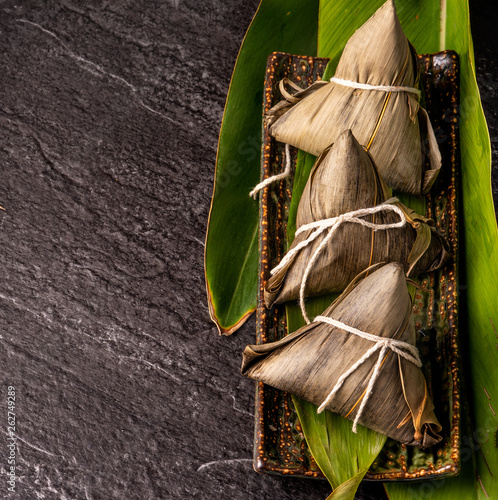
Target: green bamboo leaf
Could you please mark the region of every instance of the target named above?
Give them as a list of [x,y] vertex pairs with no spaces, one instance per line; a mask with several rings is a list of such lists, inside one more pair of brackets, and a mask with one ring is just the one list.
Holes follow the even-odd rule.
[[318,414],[316,406],[301,399],[293,398],[302,427],[311,451],[314,458],[336,492],[341,485],[348,483],[347,487],[342,487],[342,496],[347,490],[350,496],[345,498],[354,498],[354,494],[369,467],[378,455],[385,443],[387,437],[359,425],[357,434],[352,432],[352,422],[328,411]]
[[232,77],[219,139],[214,191],[210,213],[205,252],[205,276],[210,314],[222,334],[230,334],[242,324],[256,307],[258,270],[258,203],[249,197],[250,190],[259,182],[263,91],[265,71],[267,58],[273,51],[280,51],[310,55],[316,55],[318,11],[318,0],[261,0],[260,4],[242,44]]
[[327,498],[327,500],[350,500],[354,499],[357,490],[363,478],[368,471],[368,467],[362,470],[357,474],[343,483],[338,486]]
[[293,184],[293,195],[289,210],[287,225],[287,236],[288,244],[290,245],[294,238],[296,230],[296,221],[298,204],[296,200],[300,200],[311,171],[317,157],[303,151],[299,150],[297,155],[296,166]]
[[496,445],[496,432],[498,428],[498,417],[495,411],[498,404],[498,382],[495,372],[498,361],[498,334],[495,327],[498,323],[498,238],[490,184],[491,168],[491,154],[490,141],[475,77],[475,66],[467,0],[449,0],[447,8],[447,18],[445,30],[445,46],[454,46],[460,55],[461,65],[461,100],[460,127],[463,197],[462,202],[465,239],[465,266],[467,278],[467,303],[469,356],[471,363],[471,392],[474,398],[472,412],[475,436],[480,447],[476,454],[478,498],[498,498],[498,449]]

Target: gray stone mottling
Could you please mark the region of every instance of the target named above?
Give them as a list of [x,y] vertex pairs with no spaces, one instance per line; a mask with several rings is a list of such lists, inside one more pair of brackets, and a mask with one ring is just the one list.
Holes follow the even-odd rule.
[[[0,203],[7,211],[0,213],[1,266],[0,311],[0,392],[4,409],[8,385],[16,386],[17,448],[17,491],[7,499],[113,499],[324,499],[330,490],[325,482],[263,476],[252,471],[254,385],[239,375],[242,348],[254,338],[253,318],[232,338],[220,338],[207,312],[203,273],[203,243],[211,195],[218,132],[233,65],[241,40],[259,1],[231,2],[227,0],[143,2],[72,1],[36,2],[0,1],[0,162],[1,168]],[[479,29],[475,33],[479,79],[493,140],[494,159],[497,155],[496,60],[493,25],[480,10],[475,13]],[[379,486],[365,485],[357,498],[382,498]],[[1,476],[0,491],[6,496],[5,475]],[[0,452],[0,468],[5,472],[6,460]]]

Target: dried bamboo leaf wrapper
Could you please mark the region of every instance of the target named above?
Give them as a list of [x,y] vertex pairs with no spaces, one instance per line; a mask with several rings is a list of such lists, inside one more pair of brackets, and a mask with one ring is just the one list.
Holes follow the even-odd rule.
[[[378,166],[380,174],[391,187],[413,194],[428,192],[441,166],[441,158],[431,126],[425,111],[420,108],[415,94],[406,91],[390,92],[354,88],[333,82],[317,82],[307,89],[294,95],[290,102],[284,101],[278,104],[267,113],[266,120],[272,135],[279,141],[287,143],[317,156],[346,129],[351,129],[359,142],[369,150]],[[389,0],[350,38],[339,61],[335,76],[342,80],[376,86],[389,86],[413,88],[418,84],[416,56],[403,31],[396,14],[394,2]],[[429,143],[430,168],[426,171],[422,142],[427,135]]]
[[[343,373],[360,359],[372,346],[372,342],[325,323],[313,322],[279,341],[267,344],[247,346],[243,354],[242,373],[251,378],[298,396],[317,405],[323,403]],[[419,368],[393,352],[388,351],[382,363],[378,378],[359,421],[363,425],[385,434],[401,443],[427,447],[436,443],[441,439],[437,434],[441,428],[433,411],[434,407],[429,397],[425,380]],[[415,345],[415,329],[411,311],[411,301],[407,290],[402,266],[395,262],[381,267],[344,292],[323,314],[352,327],[381,337],[397,339]],[[355,419],[377,359],[373,356],[365,361],[349,376],[326,408],[351,420]]]
[[[442,266],[449,256],[446,243],[431,225],[433,221],[419,215],[400,204],[410,223],[400,228],[375,231],[367,227],[347,222],[338,227],[311,267],[307,279],[305,291],[306,297],[344,290],[356,275],[374,263],[385,262],[402,262],[408,275],[413,276],[436,269]],[[379,178],[372,160],[349,130],[342,133],[334,144],[319,157],[311,173],[302,195],[297,212],[297,229],[312,222],[328,219],[360,209],[373,207],[385,201],[390,196]],[[325,232],[293,256],[288,263],[269,278],[265,286],[265,302],[268,308],[275,303],[281,303],[297,299],[305,271],[311,259],[326,236]],[[368,216],[364,219],[378,224],[391,224],[400,220],[396,213],[380,212],[373,216]],[[298,234],[290,247],[290,253],[312,234],[310,230]]]

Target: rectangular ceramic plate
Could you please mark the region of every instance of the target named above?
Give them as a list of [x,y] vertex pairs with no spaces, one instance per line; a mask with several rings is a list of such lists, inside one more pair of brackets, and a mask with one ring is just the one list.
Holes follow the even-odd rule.
[[[430,116],[443,158],[441,174],[426,199],[427,215],[435,220],[437,228],[448,240],[453,257],[441,270],[421,276],[417,279],[427,291],[417,290],[413,306],[416,327],[422,334],[417,346],[423,362],[423,369],[439,420],[443,427],[443,441],[426,451],[397,443],[389,438],[384,448],[366,476],[369,480],[406,480],[453,475],[459,471],[460,421],[458,341],[457,337],[458,243],[457,205],[459,182],[459,155],[457,126],[458,98],[458,59],[454,52],[447,51],[435,54],[419,56],[421,83],[425,97],[425,106]],[[254,466],[258,472],[305,477],[323,477],[307,446],[290,395],[260,383],[257,387]],[[286,238],[286,225],[292,192],[293,176],[264,189],[260,198],[260,233],[259,238],[260,260],[257,317],[257,343],[263,343],[278,340],[287,334],[285,307],[280,305],[267,311],[263,299],[264,286],[272,268],[278,264],[285,252]],[[282,53],[274,53],[269,57],[266,74],[264,100],[265,112],[281,100],[278,82],[286,76],[304,88],[320,78],[328,64],[328,59],[296,56]],[[283,171],[284,145],[275,141],[265,127],[263,132],[262,179]],[[294,164],[297,150],[291,149]]]

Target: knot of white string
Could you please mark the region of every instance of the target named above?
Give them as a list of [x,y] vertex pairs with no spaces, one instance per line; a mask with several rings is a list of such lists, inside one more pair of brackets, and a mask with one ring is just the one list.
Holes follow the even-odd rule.
[[290,149],[289,144],[285,144],[285,167],[283,172],[279,174],[270,177],[257,184],[249,194],[253,198],[255,199],[258,193],[263,189],[270,184],[274,182],[285,178],[289,176],[291,172],[291,160]]
[[346,379],[368,359],[378,351],[380,351],[361,404],[353,423],[353,432],[357,433],[357,426],[369,399],[373,392],[374,385],[379,375],[381,367],[388,349],[411,362],[418,367],[422,367],[417,348],[411,344],[400,340],[382,337],[365,332],[328,317],[324,316],[317,316],[313,321],[326,323],[374,343],[372,347],[338,379],[337,383],[318,409],[318,413],[322,412],[342,386]]
[[[391,204],[398,201],[396,198],[392,198],[374,207],[356,210],[342,214],[337,217],[316,221],[302,226],[296,231],[295,236],[307,231],[312,230],[309,236],[288,252],[277,266],[270,271],[272,276],[287,265],[292,258],[300,251],[311,243],[326,230],[329,229],[329,231],[313,254],[306,267],[303,276],[300,288],[299,302],[303,317],[308,325],[310,321],[305,309],[305,290],[308,276],[316,261],[320,254],[339,227],[345,222],[356,223],[370,228],[376,231],[403,227],[407,221],[404,213],[398,206]],[[370,222],[362,218],[366,216],[375,214],[379,212],[388,212],[390,211],[394,212],[400,217],[400,221],[393,223],[376,223]]]
[[[335,76],[330,79],[330,81],[339,85],[357,89],[373,91],[394,92],[396,93],[403,92],[416,95],[417,99],[421,97],[421,92],[418,88],[404,86],[374,85],[361,83],[350,80],[344,79]],[[285,168],[281,173],[267,178],[255,186],[249,195],[255,199],[258,193],[268,185],[274,182],[285,178],[289,176],[291,172],[291,168],[290,149],[288,143],[285,146]]]
[[414,94],[420,99],[421,93],[419,89],[413,87],[399,86],[372,85],[339,78],[334,76],[329,80],[332,82],[344,86],[364,90],[374,90],[386,92],[404,92]]

